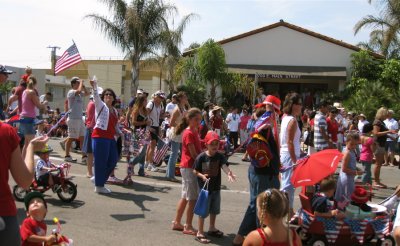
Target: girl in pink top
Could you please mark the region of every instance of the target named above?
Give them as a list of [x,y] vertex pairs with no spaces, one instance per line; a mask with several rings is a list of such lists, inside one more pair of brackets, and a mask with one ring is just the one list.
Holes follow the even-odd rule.
[[364,168],[364,173],[362,176],[362,180],[365,184],[366,183],[372,184],[371,173],[371,167],[373,158],[374,146],[374,138],[371,137],[372,132],[373,128],[372,124],[368,123],[363,126],[362,133],[362,135],[360,139],[362,146],[360,157],[360,160]]
[[34,123],[36,116],[35,108],[44,109],[46,108],[47,101],[40,103],[38,95],[35,88],[37,83],[36,77],[30,76],[28,80],[27,88],[25,90],[22,95],[22,99],[20,119],[20,123],[19,130],[24,136],[24,146],[22,152],[23,159],[26,155],[26,150],[30,142],[35,136],[35,132]]

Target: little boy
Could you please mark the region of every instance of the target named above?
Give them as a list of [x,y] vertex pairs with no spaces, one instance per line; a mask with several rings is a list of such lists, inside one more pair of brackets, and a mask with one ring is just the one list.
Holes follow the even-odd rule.
[[334,180],[330,178],[326,178],[321,181],[320,186],[319,193],[316,193],[313,197],[311,201],[312,205],[312,209],[314,213],[315,216],[324,217],[335,217],[339,219],[341,219],[345,217],[344,213],[341,212],[337,209],[333,209],[333,206],[329,198],[333,197],[335,190],[336,184]]
[[[208,189],[209,193],[208,198],[208,211],[210,215],[210,221],[209,230],[207,234],[214,237],[222,237],[224,233],[215,228],[216,217],[220,212],[220,203],[221,199],[220,195],[221,183],[221,168],[228,176],[228,181],[235,181],[236,176],[232,172],[226,164],[226,158],[222,154],[218,152],[219,146],[219,137],[217,133],[210,130],[205,137],[204,141],[207,148],[207,150],[199,155],[196,159],[194,165],[195,166],[194,171],[198,178],[198,182],[200,189],[204,186],[204,182],[209,179]],[[199,228],[195,239],[201,243],[208,243],[211,241],[204,236],[204,220],[207,216],[203,217],[199,216]]]
[[44,243],[50,244],[56,242],[56,236],[52,235],[46,236],[47,227],[44,221],[47,211],[47,206],[46,202],[42,193],[38,192],[30,192],[25,196],[24,200],[25,206],[27,213],[27,218],[23,222],[21,226],[20,231],[22,242],[21,246],[40,246]]
[[49,153],[52,151],[47,144],[46,144],[42,150],[35,152],[40,158],[37,163],[35,168],[36,178],[38,182],[39,185],[47,186],[51,186],[54,184],[52,175],[48,172],[57,170],[57,169],[49,160]]

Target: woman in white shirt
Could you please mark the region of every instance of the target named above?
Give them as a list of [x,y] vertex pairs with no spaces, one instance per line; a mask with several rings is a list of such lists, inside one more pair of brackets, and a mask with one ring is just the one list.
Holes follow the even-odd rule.
[[287,192],[289,196],[289,202],[290,212],[289,216],[293,216],[293,209],[294,193],[295,189],[292,184],[290,180],[293,172],[293,168],[287,168],[292,166],[293,166],[300,157],[301,148],[300,143],[301,132],[297,122],[296,117],[301,115],[302,103],[303,105],[302,99],[300,95],[296,93],[289,93],[286,97],[283,105],[283,109],[284,115],[282,119],[281,125],[280,136],[280,158],[282,165],[288,170],[282,173],[281,189]]

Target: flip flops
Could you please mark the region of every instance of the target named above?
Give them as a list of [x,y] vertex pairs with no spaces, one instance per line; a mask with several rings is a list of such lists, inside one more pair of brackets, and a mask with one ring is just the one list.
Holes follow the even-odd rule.
[[195,240],[203,244],[210,244],[208,243],[212,242],[203,235],[199,235],[201,236],[197,236],[196,235]]
[[214,231],[208,231],[207,235],[210,236],[218,238],[221,238],[224,234],[222,231],[218,230]]
[[185,230],[185,228],[182,232],[183,234],[188,235],[194,235],[192,236],[197,235],[197,231],[192,229]]
[[172,221],[172,230],[178,231],[182,231],[184,230],[184,226],[179,224],[175,223],[175,221]]

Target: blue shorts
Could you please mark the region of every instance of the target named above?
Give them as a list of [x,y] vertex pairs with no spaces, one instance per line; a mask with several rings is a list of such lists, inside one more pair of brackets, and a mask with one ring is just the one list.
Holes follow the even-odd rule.
[[92,136],[93,129],[87,128],[85,130],[84,139],[82,147],[82,152],[87,154],[89,153],[93,153],[92,146],[92,139],[91,134]]
[[25,117],[21,117],[20,119],[19,126],[19,132],[23,135],[35,135],[36,133],[34,126],[34,118]]
[[208,212],[206,216],[201,218],[205,218],[208,217],[209,214],[213,214],[216,215],[220,214],[220,207],[221,199],[220,190],[216,191],[209,191],[208,198]]

